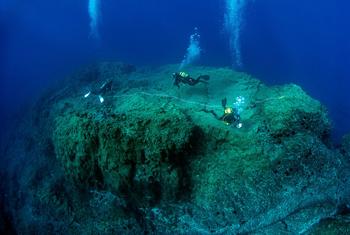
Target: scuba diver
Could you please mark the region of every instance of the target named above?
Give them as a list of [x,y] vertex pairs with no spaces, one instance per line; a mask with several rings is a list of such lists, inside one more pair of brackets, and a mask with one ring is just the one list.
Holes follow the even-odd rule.
[[98,89],[90,91],[84,95],[84,98],[86,98],[90,96],[90,94],[97,95],[101,104],[102,103],[104,102],[103,94],[104,95],[108,92],[112,90],[112,80],[108,80],[104,82]]
[[223,99],[222,100],[222,107],[224,108],[224,112],[222,116],[217,115],[213,110],[209,110],[203,109],[202,111],[209,113],[212,113],[216,119],[217,119],[224,122],[227,125],[235,125],[236,128],[240,128],[242,127],[242,123],[240,121],[240,116],[237,108],[227,107],[227,99],[225,98]]
[[203,83],[208,84],[208,82],[207,82],[209,79],[210,78],[209,75],[201,75],[195,79],[189,76],[187,73],[183,72],[178,72],[180,73],[173,73],[174,83],[177,87],[180,87],[180,85],[178,84],[182,83],[187,84],[193,86],[200,82]]

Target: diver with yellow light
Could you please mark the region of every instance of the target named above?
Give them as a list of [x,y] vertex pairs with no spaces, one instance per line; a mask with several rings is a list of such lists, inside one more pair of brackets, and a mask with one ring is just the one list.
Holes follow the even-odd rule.
[[235,125],[235,127],[240,128],[242,127],[242,122],[241,124],[240,119],[239,110],[236,108],[228,107],[227,104],[227,99],[225,98],[223,99],[222,100],[222,107],[224,108],[224,112],[222,116],[217,115],[213,110],[209,110],[203,109],[202,111],[209,113],[212,113],[216,119],[217,119],[224,122],[227,125]]
[[208,82],[207,82],[209,79],[210,78],[209,75],[201,75],[195,79],[189,76],[190,75],[184,72],[180,72],[178,73],[173,73],[174,83],[177,87],[180,87],[180,83],[188,84],[189,85],[193,86],[201,82],[202,83],[208,84]]

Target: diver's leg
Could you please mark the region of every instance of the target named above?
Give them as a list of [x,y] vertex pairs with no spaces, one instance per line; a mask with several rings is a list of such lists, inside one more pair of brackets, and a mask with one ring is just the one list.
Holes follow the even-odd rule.
[[209,75],[201,75],[197,78],[200,79],[202,79],[206,81],[207,81],[211,78],[210,77]]
[[193,86],[199,83],[199,82],[203,83],[208,84],[207,79],[208,81],[209,77],[208,75],[203,75],[199,76],[199,77],[195,79],[191,78],[187,81],[187,84],[191,85],[192,86]]
[[203,109],[201,111],[208,113],[211,113],[216,119],[221,120],[222,118],[223,117],[219,117],[214,111],[215,110],[211,110]]
[[206,84],[208,84],[208,82],[203,80],[198,80],[197,83],[200,82]]
[[208,84],[207,80],[208,81],[209,80],[209,76],[207,75],[203,75],[199,76],[195,81],[196,81],[196,84],[200,82],[203,83]]

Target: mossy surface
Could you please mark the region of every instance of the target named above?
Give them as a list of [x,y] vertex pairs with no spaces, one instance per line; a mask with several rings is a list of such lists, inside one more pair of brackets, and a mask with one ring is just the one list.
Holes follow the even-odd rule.
[[[176,190],[181,188],[181,175],[187,175],[181,169],[183,164],[189,160],[182,157],[190,150],[190,143],[196,126],[187,119],[186,115],[177,104],[163,105],[147,96],[136,95],[118,98],[113,106],[108,108],[102,107],[103,111],[94,109],[84,109],[78,112],[71,112],[74,107],[56,118],[56,129],[54,133],[57,155],[61,160],[65,167],[67,173],[80,187],[91,187],[106,188],[117,192],[122,186],[127,187],[138,185],[148,191],[155,183],[160,194],[163,190],[173,195],[162,194],[168,199],[175,198]],[[153,195],[159,197],[162,195]]]
[[[66,217],[59,223],[53,223],[56,229],[68,223],[67,233],[134,234],[144,232],[152,234],[243,234],[296,234],[308,231],[316,222],[333,216],[337,213],[338,205],[349,203],[349,163],[347,141],[346,137],[341,149],[334,149],[330,137],[331,124],[325,108],[316,100],[307,95],[300,87],[294,84],[269,87],[249,75],[224,68],[194,67],[186,71],[194,77],[204,74],[210,75],[209,84],[199,84],[194,87],[183,85],[179,88],[173,85],[171,74],[176,71],[177,65],[168,65],[154,69],[138,68],[108,61],[82,70],[45,97],[36,107],[41,110],[31,123],[38,123],[37,133],[44,133],[43,137],[36,135],[41,147],[39,151],[34,144],[27,144],[33,153],[32,159],[38,158],[42,164],[41,170],[33,166],[26,174],[31,180],[18,186],[26,189],[35,203],[32,208],[43,207],[54,208],[55,213],[33,215],[44,219]],[[214,117],[213,112],[220,116],[224,113],[220,100],[226,97],[230,107],[239,95],[246,99],[241,112],[242,129],[226,124]],[[101,104],[97,96],[84,97],[87,88],[99,87],[106,79],[114,81],[112,90],[104,96],[105,102]],[[18,222],[20,228],[34,229],[45,222],[36,222],[29,228]],[[17,206],[17,211],[23,216],[25,206]],[[44,175],[52,169],[58,177]]]
[[349,216],[337,216],[337,217],[329,219],[327,219],[314,226],[307,234],[312,235],[337,235],[350,234],[350,220]]

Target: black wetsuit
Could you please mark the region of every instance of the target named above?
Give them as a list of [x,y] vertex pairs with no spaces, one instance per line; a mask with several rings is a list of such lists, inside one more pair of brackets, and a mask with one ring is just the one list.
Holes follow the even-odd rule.
[[240,120],[240,116],[238,113],[237,109],[233,108],[228,108],[232,111],[230,112],[225,112],[225,110],[229,107],[226,107],[226,105],[227,101],[225,97],[222,101],[222,105],[224,109],[224,114],[221,116],[217,115],[214,111],[215,110],[209,110],[203,109],[201,110],[208,113],[212,113],[215,118],[226,123],[228,125],[234,124],[238,124]]
[[229,124],[239,123],[240,117],[237,112],[234,108],[232,113],[225,113],[221,116],[217,115],[213,110],[209,110],[203,109],[201,110],[208,113],[212,113],[215,118],[226,123],[226,124],[231,125]]
[[177,85],[175,86],[180,87],[179,83],[189,84],[187,85],[193,86],[199,83],[199,82],[207,84],[209,83],[207,82],[209,79],[210,78],[209,75],[202,75],[195,79],[187,75],[188,76],[183,76],[178,73],[174,73],[173,76],[175,80],[174,81],[174,85]]
[[112,82],[113,81],[109,80],[104,83],[103,84],[103,85],[98,88],[88,92],[88,93],[84,95],[84,98],[87,98],[91,94],[97,96],[102,104],[104,101],[103,95],[104,97],[104,95],[112,90]]
[[112,90],[112,80],[109,80],[105,82],[102,86],[97,89],[93,90],[91,93],[95,95],[100,95],[100,96],[104,95],[108,92]]

